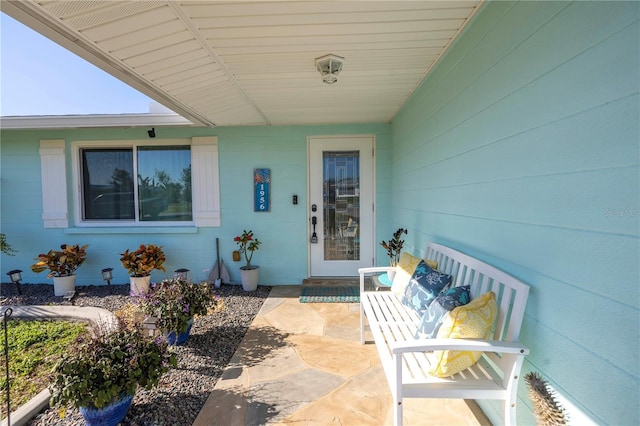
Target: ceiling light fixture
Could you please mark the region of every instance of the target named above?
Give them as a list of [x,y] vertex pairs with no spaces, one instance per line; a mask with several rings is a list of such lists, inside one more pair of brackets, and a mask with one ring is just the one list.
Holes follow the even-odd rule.
[[344,58],[333,54],[329,54],[318,58],[316,58],[316,68],[320,73],[322,77],[322,81],[327,84],[334,84],[337,80],[338,76],[341,71],[343,66]]

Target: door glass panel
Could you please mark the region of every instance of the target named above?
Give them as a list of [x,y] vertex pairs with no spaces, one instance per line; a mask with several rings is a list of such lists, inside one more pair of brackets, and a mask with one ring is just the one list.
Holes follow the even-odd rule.
[[323,156],[323,186],[324,260],[360,260],[358,225],[360,221],[360,210],[359,151],[324,151]]

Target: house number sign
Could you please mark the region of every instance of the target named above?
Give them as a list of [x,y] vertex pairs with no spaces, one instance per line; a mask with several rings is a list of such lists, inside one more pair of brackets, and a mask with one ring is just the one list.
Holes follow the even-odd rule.
[[266,212],[270,211],[270,183],[271,173],[269,168],[260,168],[258,169],[254,169],[254,211],[259,212]]

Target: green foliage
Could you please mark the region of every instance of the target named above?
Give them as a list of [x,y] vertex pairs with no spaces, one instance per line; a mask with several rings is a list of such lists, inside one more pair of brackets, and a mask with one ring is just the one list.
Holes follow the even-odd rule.
[[48,277],[59,277],[72,275],[86,259],[87,254],[86,252],[87,244],[81,247],[77,244],[75,245],[61,244],[61,250],[51,250],[45,254],[39,254],[36,259],[38,262],[30,266],[33,272],[39,273],[49,269]]
[[389,257],[391,266],[396,266],[399,260],[401,252],[403,247],[404,241],[400,239],[403,233],[406,234],[409,232],[403,228],[399,228],[393,235],[393,239],[390,239],[388,243],[384,241],[380,243],[382,247],[386,250]]
[[157,318],[157,327],[164,332],[172,332],[181,333],[186,331],[188,327],[188,321],[196,315],[206,315],[210,309],[217,309],[219,302],[219,297],[213,297],[207,283],[197,284],[178,278],[174,278],[169,280],[165,280],[159,284],[152,284],[148,292],[138,298],[140,306],[145,315]]
[[94,336],[81,337],[62,358],[53,371],[55,376],[52,386],[52,405],[60,407],[67,405],[102,408],[118,398],[122,394],[134,395],[138,385],[149,390],[157,385],[162,375],[172,366],[177,366],[176,356],[169,352],[166,342],[161,339],[153,339],[144,335],[140,329],[128,329],[122,326],[108,333],[98,329]]
[[10,256],[14,256],[16,252],[8,243],[6,239],[6,235],[4,233],[0,233],[0,252]]
[[238,245],[239,248],[238,251],[245,256],[246,264],[245,269],[252,270],[251,262],[254,252],[258,250],[261,243],[258,239],[254,239],[254,235],[252,230],[248,231],[244,230],[241,236],[237,236],[233,239]]
[[152,244],[147,245],[141,244],[137,250],[131,252],[127,249],[121,256],[120,260],[122,265],[129,273],[132,277],[140,277],[149,275],[155,269],[165,272],[165,269],[163,265],[166,259],[166,258],[161,246],[157,246]]
[[[11,397],[12,405],[18,406],[25,403],[40,391],[45,388],[45,384],[51,376],[51,371],[56,362],[78,336],[86,330],[86,323],[59,321],[33,321],[11,320],[7,322],[9,348],[11,387]],[[4,339],[0,339],[0,364],[4,366]],[[6,392],[6,378],[3,373],[0,378],[0,389]]]

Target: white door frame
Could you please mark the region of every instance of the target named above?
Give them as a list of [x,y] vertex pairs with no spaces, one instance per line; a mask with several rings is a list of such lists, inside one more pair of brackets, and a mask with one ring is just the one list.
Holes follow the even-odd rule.
[[[376,241],[375,232],[376,217],[375,212],[376,189],[375,180],[375,148],[376,142],[375,135],[367,134],[363,135],[331,135],[311,136],[307,137],[307,189],[308,193],[307,200],[307,225],[308,233],[307,237],[308,251],[308,276],[356,276],[358,267],[367,267],[375,265],[375,245]],[[359,228],[361,257],[359,261],[333,261],[318,262],[318,247],[322,248],[321,252],[324,253],[324,241],[322,216],[322,197],[317,195],[311,187],[313,168],[311,162],[314,158],[313,143],[325,150],[362,150],[361,156],[370,154],[364,150],[363,143],[368,144],[367,148],[371,149],[370,164],[370,171],[365,170],[360,172],[361,187],[363,180],[370,193],[370,207],[361,203],[360,213],[363,217],[364,223]],[[314,214],[311,209],[311,204],[316,204],[319,210],[314,213],[318,218],[316,229],[319,242],[312,246],[310,240],[312,233],[311,218]],[[353,140],[353,144],[349,145],[349,140]],[[318,266],[324,263],[323,267]],[[360,163],[362,168],[362,158]],[[329,267],[329,262],[333,263]]]

